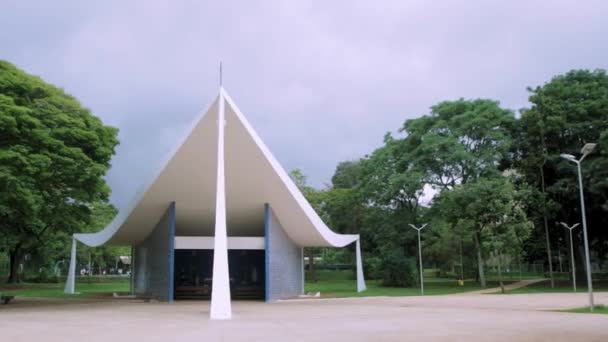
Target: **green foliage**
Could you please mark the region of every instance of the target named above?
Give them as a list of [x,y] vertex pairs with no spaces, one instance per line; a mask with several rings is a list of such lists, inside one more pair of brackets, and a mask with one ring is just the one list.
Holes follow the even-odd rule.
[[315,192],[315,189],[311,187],[307,184],[307,178],[300,169],[293,169],[289,174],[290,177],[295,184],[303,194],[306,197]]
[[337,265],[354,265],[353,254],[349,249],[345,248],[324,248],[321,255],[322,257],[321,264],[327,267],[333,267]]
[[[110,191],[103,178],[110,165],[110,160],[118,143],[116,129],[105,125],[87,109],[82,107],[76,99],[37,77],[29,75],[5,61],[0,61],[0,218],[0,248],[7,251],[18,260],[26,253],[35,253],[45,248],[48,237],[62,232],[68,234],[89,224],[91,215],[91,202],[106,201]],[[13,263],[11,280],[17,280]]]
[[[445,101],[433,106],[428,114],[405,122],[400,131],[404,136],[386,135],[382,146],[363,158],[339,163],[334,174],[331,188],[319,191],[302,188],[313,205],[328,225],[342,233],[361,233],[366,275],[385,280],[387,284],[402,282],[396,278],[407,259],[416,255],[416,237],[407,224],[431,223],[422,235],[424,262],[440,268],[440,272],[466,278],[475,274],[483,283],[483,269],[486,262],[500,268],[501,263],[514,262],[546,260],[544,222],[546,216],[553,245],[561,243],[553,221],[580,222],[578,187],[575,167],[559,157],[560,153],[576,154],[586,142],[597,142],[599,147],[582,163],[592,248],[601,266],[608,252],[608,231],[600,228],[608,224],[608,79],[605,71],[574,70],[530,91],[531,108],[522,110],[518,119],[511,110],[500,107],[498,102],[488,99]],[[439,192],[428,207],[420,203],[423,190],[429,185]]]
[[[596,251],[600,263],[604,262],[608,247],[604,242],[608,237],[608,231],[602,228],[608,224],[608,133],[608,76],[604,70],[574,70],[562,75],[557,76],[544,85],[529,89],[532,107],[524,112],[512,134],[516,143],[513,153],[516,157],[516,166],[524,179],[538,188],[542,188],[540,174],[544,174],[550,235],[553,245],[559,244],[557,237],[563,235],[563,228],[554,226],[553,222],[565,221],[572,224],[581,220],[576,167],[559,157],[560,153],[567,153],[579,156],[579,151],[584,144],[590,142],[598,143],[596,151],[587,157],[582,164],[583,178],[587,207],[587,219],[591,248]],[[542,210],[531,208],[530,216],[540,223]],[[527,252],[530,258],[539,257],[529,248]],[[578,250],[580,244],[574,244]],[[582,264],[578,269],[583,270]]]
[[[338,163],[332,181],[332,186],[319,192],[306,187],[301,187],[315,208],[328,225],[339,232],[361,234],[366,274],[389,284],[398,284],[408,259],[416,255],[416,237],[407,224],[431,223],[423,233],[423,254],[425,262],[440,268],[442,273],[466,277],[475,275],[482,281],[484,264],[500,265],[527,257],[529,261],[546,260],[544,225],[544,216],[548,221],[553,245],[560,243],[553,221],[580,222],[578,187],[575,167],[558,157],[560,153],[576,154],[586,142],[598,142],[598,148],[582,163],[592,246],[601,265],[608,251],[608,231],[600,228],[608,224],[608,79],[605,71],[574,70],[564,75],[557,76],[545,85],[530,90],[532,107],[521,111],[521,117],[517,118],[512,111],[501,107],[498,102],[488,99],[445,101],[433,106],[428,114],[405,122],[398,137],[387,134],[382,145],[365,158]],[[421,205],[420,199],[427,184],[439,192],[428,207]]]
[[414,258],[409,258],[404,256],[402,251],[397,249],[391,249],[387,250],[383,250],[380,259],[379,275],[383,286],[394,287],[415,287],[418,281],[418,272]]
[[362,170],[363,178],[360,187],[361,195],[366,199],[369,206],[383,210],[398,212],[403,210],[413,213],[417,210],[424,183],[423,175],[414,168],[410,160],[410,153],[407,149],[407,140],[398,140],[387,134],[384,141],[384,146],[374,151],[372,155],[362,161]]
[[361,173],[361,162],[357,160],[352,161],[348,161],[342,162],[337,165],[336,169],[332,178],[332,187],[335,189],[350,189],[356,187],[361,181],[362,174]]
[[[479,250],[477,255],[479,269],[483,268],[483,256],[491,254],[497,260],[499,269],[504,261],[505,255],[516,256],[520,254],[523,243],[528,237],[533,226],[523,209],[523,204],[527,199],[528,192],[524,190],[516,190],[510,180],[504,176],[494,178],[481,178],[473,182],[459,185],[451,191],[442,192],[436,203],[445,218],[463,237],[472,238],[475,242],[475,248]],[[485,280],[480,270],[480,276],[482,284]]]
[[[104,269],[108,270],[116,267],[120,256],[128,256],[131,254],[130,247],[120,246],[109,246],[89,247],[85,245],[80,245],[77,250],[78,254],[77,260],[84,266],[90,258],[94,274],[99,274]],[[92,207],[92,216],[91,223],[87,226],[82,228],[82,232],[95,232],[99,231],[108,225],[118,213],[117,209],[110,204],[102,202],[95,202]],[[66,248],[62,255],[69,255],[69,249]],[[69,248],[70,246],[65,246]]]
[[387,261],[387,252],[396,257],[396,251],[401,250],[401,255],[415,253],[415,246],[416,236],[407,223],[417,223],[421,210],[419,202],[424,184],[422,174],[412,169],[412,165],[404,140],[386,135],[384,145],[376,150],[369,156],[361,160],[361,181],[354,190],[357,197],[358,206],[351,206],[357,208],[359,223],[357,232],[362,235],[362,245],[367,257],[377,257],[380,262],[376,263],[372,276],[385,279],[387,284],[396,284],[409,282],[408,280],[398,279],[400,275],[393,274],[396,269],[392,263]]
[[468,100],[461,99],[456,101],[446,101],[432,107],[430,114],[419,118],[407,120],[401,130],[407,134],[404,143],[414,166],[414,170],[424,173],[424,182],[442,189],[452,188],[458,184],[463,184],[482,176],[494,173],[497,167],[508,159],[508,151],[511,144],[509,133],[509,129],[515,122],[515,117],[511,111],[500,107],[498,102],[486,99]]
[[[318,191],[307,184],[307,178],[300,169],[294,169],[289,174],[289,176],[311,205],[322,218],[324,216],[322,210],[324,195],[322,191]],[[308,269],[312,280],[315,281],[315,265],[314,267],[315,260],[321,252],[321,249],[316,247],[308,247],[303,249],[304,254],[308,259]]]

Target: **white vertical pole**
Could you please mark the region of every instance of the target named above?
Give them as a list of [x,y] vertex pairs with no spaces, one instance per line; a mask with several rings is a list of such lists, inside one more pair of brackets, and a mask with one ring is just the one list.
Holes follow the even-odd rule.
[[421,229],[425,227],[424,226],[419,229],[417,229],[418,233],[418,239],[419,255],[419,259],[420,277],[421,295],[424,295],[424,287],[423,268],[422,264],[421,245],[421,239],[420,237]]
[[131,260],[130,267],[130,294],[133,295],[135,294],[135,266],[134,268],[135,262],[135,246],[133,245],[129,248],[131,249],[130,254],[130,262]]
[[356,268],[357,288],[357,292],[361,292],[365,290],[366,290],[366,286],[364,277],[362,259],[360,243],[360,239],[359,237],[356,241]]
[[422,259],[421,248],[421,240],[420,233],[421,235],[421,230],[427,226],[429,224],[423,224],[422,226],[418,227],[412,224],[409,224],[409,226],[416,230],[417,230],[418,235],[418,239],[419,259],[420,279],[421,296],[422,295],[424,295],[424,288],[423,269]]
[[580,194],[581,209],[583,228],[585,255],[586,271],[588,289],[589,305],[590,311],[594,311],[594,302],[592,280],[592,272],[590,260],[590,256],[588,239],[585,208],[583,186],[582,178],[581,165],[582,158],[576,162],[578,173],[579,188]]
[[217,172],[216,197],[215,226],[213,273],[211,300],[210,318],[219,320],[230,319],[232,315],[231,306],[228,261],[227,239],[226,216],[225,185],[224,154],[225,106],[224,96],[222,88],[221,87],[218,102],[218,127]]
[[71,254],[69,268],[65,286],[64,293],[69,294],[75,294],[75,278],[76,256],[76,247],[77,241],[73,236],[72,243]]
[[573,237],[572,230],[574,227],[570,228],[568,228],[569,230],[570,236],[570,240],[571,260],[571,269],[573,280],[573,291],[576,292],[576,272],[574,255],[573,250]]

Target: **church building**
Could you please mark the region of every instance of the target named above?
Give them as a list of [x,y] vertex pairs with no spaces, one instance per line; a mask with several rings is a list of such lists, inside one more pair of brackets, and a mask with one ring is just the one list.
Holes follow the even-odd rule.
[[330,230],[307,201],[289,176],[278,162],[224,89],[220,88],[218,95],[208,109],[196,118],[187,133],[153,176],[134,196],[132,202],[104,229],[96,233],[74,235],[69,273],[65,289],[66,293],[75,293],[76,242],[90,246],[115,245],[132,247],[132,286],[134,294],[170,302],[180,299],[210,299],[210,318],[215,319],[230,319],[232,315],[231,299],[263,299],[267,301],[296,297],[304,292],[304,247],[344,247],[351,244],[356,244],[356,259],[357,291],[365,290],[359,239],[359,235],[338,234]]

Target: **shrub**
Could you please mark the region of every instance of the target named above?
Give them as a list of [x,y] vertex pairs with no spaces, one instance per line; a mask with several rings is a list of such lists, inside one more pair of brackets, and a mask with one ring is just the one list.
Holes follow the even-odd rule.
[[418,277],[417,276],[417,270],[415,260],[404,256],[402,251],[396,249],[385,251],[380,258],[379,271],[381,274],[382,286],[397,287],[409,287],[416,286]]
[[43,269],[38,272],[34,273],[35,272],[26,272],[23,276],[23,280],[27,282],[36,283],[55,283],[60,282],[60,279],[56,275],[51,272],[48,272]]
[[380,257],[376,256],[365,256],[363,259],[363,265],[364,275],[366,279],[382,279],[381,261]]

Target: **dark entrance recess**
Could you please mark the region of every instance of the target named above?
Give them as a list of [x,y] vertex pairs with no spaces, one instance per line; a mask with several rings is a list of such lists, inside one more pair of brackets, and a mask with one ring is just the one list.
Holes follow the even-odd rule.
[[[213,250],[175,250],[175,275],[174,279],[175,299],[210,299],[212,284],[213,256]],[[264,299],[265,279],[265,250],[228,250],[231,298],[236,299]]]

